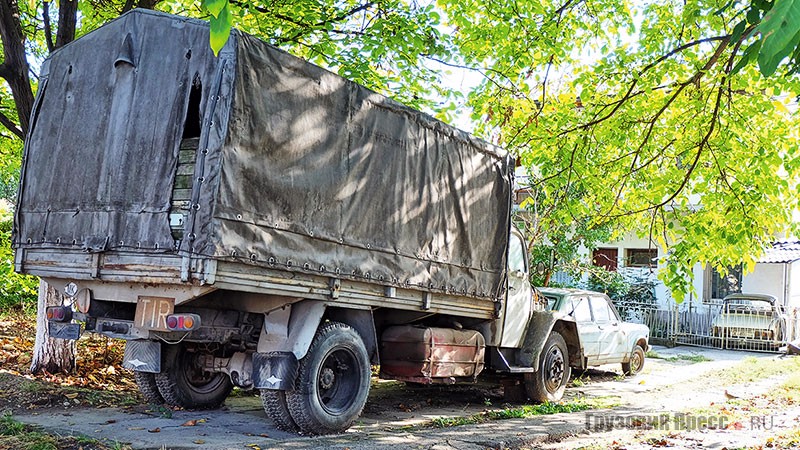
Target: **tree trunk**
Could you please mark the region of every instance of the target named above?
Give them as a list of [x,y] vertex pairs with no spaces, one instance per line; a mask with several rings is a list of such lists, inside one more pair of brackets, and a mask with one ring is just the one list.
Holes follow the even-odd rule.
[[26,56],[24,43],[25,39],[20,22],[18,4],[16,0],[0,0],[0,36],[2,40],[4,60],[0,67],[0,76],[6,80],[11,90],[17,111],[21,130],[23,134],[27,133],[29,126],[29,120],[33,105],[34,98],[29,77],[29,67]]
[[40,281],[37,311],[37,331],[32,362],[30,370],[33,374],[45,371],[49,373],[69,373],[75,369],[76,347],[75,341],[49,338],[45,311],[47,306],[56,306],[62,304],[62,294],[42,280]]
[[59,48],[73,41],[75,37],[77,20],[78,0],[61,0],[59,4],[59,16],[58,27],[56,35],[56,39],[55,48]]

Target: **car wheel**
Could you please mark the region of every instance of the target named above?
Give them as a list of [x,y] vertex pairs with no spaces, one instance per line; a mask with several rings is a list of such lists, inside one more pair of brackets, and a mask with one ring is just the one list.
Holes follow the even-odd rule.
[[628,363],[622,363],[622,368],[623,372],[626,376],[630,376],[638,374],[642,369],[644,365],[645,361],[645,353],[644,349],[640,345],[636,345],[633,350],[631,354],[630,359]]
[[288,408],[285,391],[276,390],[262,389],[260,393],[262,404],[266,414],[272,421],[278,429],[290,432],[298,432],[299,428],[292,418]]
[[155,374],[153,373],[134,371],[134,379],[146,403],[153,405],[162,405],[165,401],[159,391],[156,383]]
[[549,335],[539,359],[539,366],[536,372],[525,374],[525,386],[527,394],[533,401],[541,403],[559,401],[563,396],[571,370],[569,362],[566,343],[560,333],[554,331]]
[[363,341],[358,333],[351,327],[343,323],[329,322],[318,330],[306,356],[301,359],[298,371],[298,378],[295,390],[286,392],[287,407],[295,423],[304,434],[315,435],[344,432],[361,414],[369,393],[371,372],[370,361]]
[[161,395],[168,404],[190,409],[213,409],[219,407],[231,392],[233,385],[228,375],[221,372],[208,372],[198,362],[198,352],[190,351],[184,344],[167,345],[163,353],[165,367],[162,372],[155,375],[156,384]]

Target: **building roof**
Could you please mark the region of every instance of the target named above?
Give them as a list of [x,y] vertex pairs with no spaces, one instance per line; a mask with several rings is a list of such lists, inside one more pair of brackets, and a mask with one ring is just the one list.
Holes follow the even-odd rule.
[[786,263],[800,260],[800,240],[796,239],[789,239],[773,242],[771,247],[768,247],[765,251],[764,255],[756,262],[761,263]]

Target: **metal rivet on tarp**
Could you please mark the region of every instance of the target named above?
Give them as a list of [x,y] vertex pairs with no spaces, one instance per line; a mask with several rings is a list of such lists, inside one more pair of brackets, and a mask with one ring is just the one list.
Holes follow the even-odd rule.
[[341,273],[341,270],[338,266],[335,270],[335,274],[338,275],[342,274]]
[[293,265],[293,261],[291,260],[287,260],[286,265],[287,268],[291,268]]
[[195,210],[199,210],[200,208],[200,204],[198,203],[196,203],[192,205],[192,208]]
[[371,279],[371,276],[370,272],[367,272],[362,276],[367,279]]
[[57,243],[55,244],[59,244],[61,243],[61,239],[62,238],[58,237],[55,242]]
[[252,261],[256,261],[257,259],[257,255],[253,253],[253,254],[250,255],[250,258]]
[[141,246],[141,242],[139,241],[137,241],[136,246],[136,248],[140,248]]
[[309,263],[304,263],[303,265],[303,269],[306,270],[310,270],[310,266],[311,267]]
[[159,244],[157,243],[155,243],[155,249],[159,249]]
[[230,256],[235,257],[237,254],[238,253],[234,250],[232,250],[230,254]]
[[197,178],[197,181],[201,183],[204,182],[205,178],[202,176],[201,176]]
[[190,233],[188,236],[189,239],[191,240],[195,240],[196,238],[196,234],[194,233]]
[[323,265],[322,264],[319,268],[319,272],[324,273],[326,270],[325,266]]
[[367,244],[366,247],[367,249],[371,249],[371,245],[369,244]]
[[77,244],[77,240],[75,239],[72,240],[72,245],[76,245]]
[[124,246],[124,241],[120,240],[122,241],[119,241],[118,245],[120,246]]
[[309,231],[309,236],[311,237],[315,236],[314,235],[313,231]]
[[27,241],[28,244],[31,244],[32,243],[32,239],[28,238]]
[[242,220],[243,216],[241,214],[237,214],[236,216],[237,220]]
[[268,263],[270,266],[274,266],[276,262],[276,259],[274,257],[270,257],[269,259],[268,257]]

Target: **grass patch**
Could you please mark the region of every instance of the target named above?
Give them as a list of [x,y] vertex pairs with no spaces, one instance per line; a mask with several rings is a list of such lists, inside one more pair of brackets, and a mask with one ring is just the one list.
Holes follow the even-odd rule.
[[57,436],[43,432],[35,427],[21,423],[13,418],[9,413],[0,416],[0,449],[5,450],[53,450],[83,448],[98,450],[129,450],[131,446],[115,443],[110,447],[98,440],[82,436]]
[[423,426],[425,427],[442,428],[464,425],[483,423],[494,420],[500,420],[524,418],[530,418],[543,415],[578,412],[593,409],[609,408],[619,405],[620,397],[595,397],[590,399],[582,398],[570,402],[552,403],[546,403],[513,407],[497,410],[489,410],[468,416],[435,418]]
[[685,354],[675,355],[667,357],[663,356],[652,350],[651,350],[646,353],[646,357],[652,359],[658,359],[663,360],[669,362],[683,362],[696,363],[713,361],[713,360],[703,355],[699,354]]
[[763,380],[775,376],[789,374],[800,371],[800,358],[795,357],[777,358],[763,358],[747,357],[742,360],[742,362],[731,368],[717,371],[706,376],[713,376],[718,378],[722,384],[736,384]]

